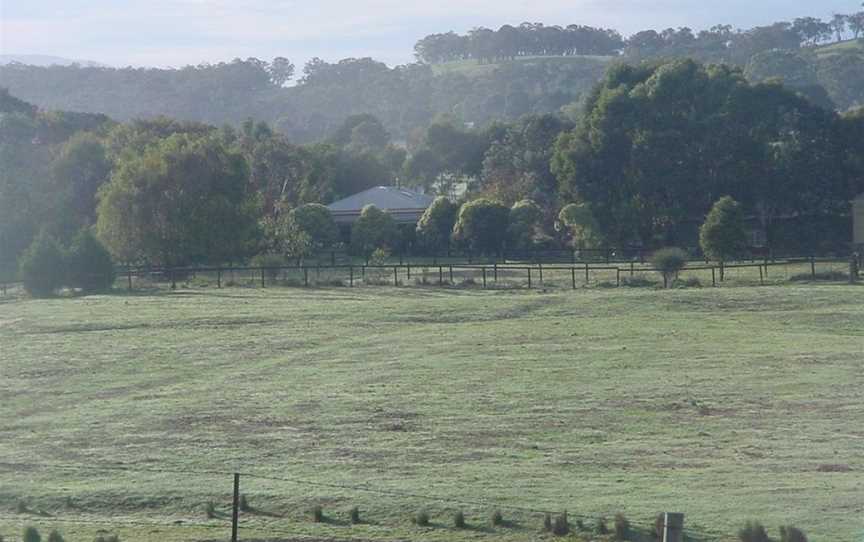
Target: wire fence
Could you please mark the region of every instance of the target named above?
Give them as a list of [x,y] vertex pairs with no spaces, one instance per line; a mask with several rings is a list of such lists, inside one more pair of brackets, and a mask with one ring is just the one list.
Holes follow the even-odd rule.
[[[216,471],[181,468],[150,468],[125,465],[89,465],[0,462],[0,472],[5,472],[6,495],[14,491],[16,476],[38,476],[52,483],[40,486],[40,495],[64,490],[71,484],[98,477],[102,486],[111,485],[110,498],[123,500],[113,487],[151,488],[147,478],[168,477],[191,487],[200,487],[194,480],[206,479],[207,493],[191,492],[188,499],[197,504],[195,513],[190,513],[188,503],[163,512],[147,505],[140,511],[111,514],[88,510],[93,495],[79,505],[72,496],[36,509],[21,496],[14,513],[0,514],[0,527],[32,525],[38,527],[79,525],[111,528],[158,528],[186,531],[192,529],[210,532],[225,541],[235,528],[239,531],[238,540],[263,537],[271,541],[281,536],[289,540],[334,538],[349,540],[368,535],[371,528],[380,537],[397,537],[418,528],[448,531],[467,530],[473,534],[522,534],[530,537],[547,529],[546,521],[566,515],[571,530],[595,531],[601,521],[610,529],[614,528],[610,517],[585,511],[576,511],[565,502],[557,510],[539,506],[526,506],[486,499],[452,497],[420,491],[403,491],[364,485],[329,482],[243,471]],[[653,537],[657,515],[627,515],[633,535]],[[722,532],[685,524],[686,539],[696,541],[716,540],[722,537]],[[453,518],[458,511],[466,514],[466,526],[457,526]],[[358,503],[370,504],[370,508],[355,511],[345,507]],[[429,515],[429,524],[418,523],[416,515],[422,512]],[[149,495],[146,501],[157,501],[157,495]],[[501,521],[490,520],[496,512]],[[232,525],[236,510],[236,526]]]

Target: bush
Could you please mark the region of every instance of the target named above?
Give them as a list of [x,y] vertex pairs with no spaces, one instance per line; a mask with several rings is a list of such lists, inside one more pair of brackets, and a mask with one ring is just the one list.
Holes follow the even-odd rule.
[[241,493],[239,500],[239,509],[244,512],[248,512],[252,510],[251,506],[246,495]]
[[414,523],[418,526],[425,527],[430,525],[430,519],[429,514],[425,510],[421,510],[415,515],[414,519]]
[[617,513],[614,519],[614,523],[615,539],[623,541],[623,540],[627,540],[630,533],[630,526],[629,522],[623,514]]
[[19,260],[19,274],[25,288],[29,294],[35,297],[47,297],[52,295],[64,285],[65,279],[64,272],[66,260],[64,251],[54,238],[43,232],[36,237],[31,245],[22,255]]
[[458,207],[445,197],[439,195],[426,210],[418,222],[416,229],[417,240],[424,249],[431,251],[440,251],[448,247],[458,211]]
[[747,236],[744,224],[744,215],[740,204],[730,197],[726,196],[717,201],[713,206],[700,230],[700,245],[704,254],[709,258],[721,262],[725,262],[738,256],[745,250],[747,242]]
[[92,233],[89,229],[85,228],[80,231],[73,240],[69,253],[69,285],[81,289],[85,292],[95,292],[108,290],[113,286],[116,276],[113,260],[109,252],[105,247]]
[[264,269],[265,275],[269,278],[271,282],[276,280],[278,277],[282,267],[286,265],[285,259],[281,255],[270,253],[265,253],[254,256],[250,262],[251,266]]
[[562,208],[558,216],[559,223],[566,228],[570,237],[573,248],[588,249],[599,248],[603,243],[603,239],[599,232],[600,228],[589,205],[584,203],[572,203]]
[[464,204],[460,209],[457,221],[454,227],[453,240],[462,243],[474,251],[482,253],[497,253],[503,246],[507,236],[510,211],[506,206],[498,202],[481,198]]
[[363,208],[360,216],[353,224],[351,230],[351,251],[356,255],[367,257],[377,248],[390,246],[395,240],[397,236],[397,226],[392,216],[373,205],[368,205]]
[[319,505],[317,505],[312,508],[311,513],[313,523],[322,523],[324,520],[323,508]]
[[209,519],[215,519],[217,516],[215,507],[214,503],[210,502],[206,505],[205,511],[206,517]]
[[463,511],[459,510],[454,515],[454,524],[455,528],[459,529],[463,529],[467,526],[465,518]]
[[508,230],[509,247],[521,250],[532,248],[535,239],[540,231],[540,223],[542,219],[542,211],[539,205],[532,200],[528,199],[516,202],[510,210]]
[[562,514],[556,517],[553,524],[552,529],[553,534],[560,536],[566,536],[570,531],[570,527],[567,513],[565,510]]
[[355,506],[350,509],[349,516],[349,520],[351,524],[357,524],[361,523],[360,512],[359,507]]
[[607,524],[606,519],[600,516],[597,520],[595,527],[595,533],[601,535],[605,535],[609,534],[609,530]]
[[29,526],[24,529],[22,538],[22,542],[41,542],[41,535],[35,527]]
[[329,210],[324,205],[317,203],[308,203],[293,209],[288,213],[288,220],[295,225],[297,229],[308,237],[312,246],[319,249],[334,245],[338,241],[339,233],[338,228]]
[[671,279],[676,276],[679,271],[685,267],[688,259],[687,253],[679,248],[671,247],[658,250],[652,255],[651,262],[654,267],[661,272],[664,282],[664,288],[668,286]]
[[805,534],[799,529],[795,527],[791,526],[780,526],[780,542],[807,542],[807,538]]
[[702,286],[701,281],[696,277],[690,277],[686,279],[675,279],[672,283],[672,288],[680,289],[693,288],[701,288]]
[[546,513],[544,516],[544,523],[543,527],[544,531],[549,532],[551,532],[553,528],[553,523],[552,518],[550,514]]
[[492,527],[500,526],[504,524],[503,515],[499,510],[494,510],[490,517],[490,523]]
[[29,508],[24,500],[18,500],[16,504],[16,513],[21,514],[25,514],[29,512]]
[[53,530],[49,535],[47,542],[65,542],[64,538],[61,533],[60,534],[57,530]]
[[753,521],[748,521],[743,528],[739,530],[738,537],[741,542],[770,542],[767,532],[761,523]]

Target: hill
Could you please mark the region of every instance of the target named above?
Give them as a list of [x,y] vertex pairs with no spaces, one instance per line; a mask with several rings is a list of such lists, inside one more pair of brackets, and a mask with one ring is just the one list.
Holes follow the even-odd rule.
[[[760,519],[776,535],[776,525],[793,523],[817,540],[855,540],[861,537],[862,431],[853,421],[864,418],[864,377],[859,367],[864,325],[864,290],[842,284],[662,291],[632,289],[545,293],[366,287],[324,290],[232,288],[38,301],[2,299],[0,367],[4,415],[0,420],[0,500],[6,503],[0,533],[9,540],[31,523],[46,531],[59,524],[69,540],[91,540],[98,529],[116,529],[125,542],[221,539],[226,533],[232,471],[251,473],[240,482],[251,507],[242,516],[242,537],[389,540],[535,540],[543,519],[529,510],[567,511],[590,524],[623,511],[643,534],[658,511],[685,511],[687,528],[696,540],[731,540],[746,519]],[[410,516],[423,508],[433,517],[432,528],[411,526]],[[472,528],[457,532],[450,517],[462,507]],[[322,505],[329,521],[315,525],[307,519],[313,505]],[[345,521],[350,507],[359,505],[365,524],[352,527]],[[489,515],[496,506],[504,512],[506,526],[487,528]]]
[[489,76],[502,66],[532,66],[543,65],[547,66],[578,65],[588,62],[595,62],[601,65],[605,65],[617,58],[610,56],[526,56],[504,61],[483,62],[473,59],[469,59],[432,64],[433,71],[436,75],[451,74],[455,73],[471,77],[480,77]]
[[78,65],[84,67],[108,67],[108,65],[93,61],[85,60],[79,60],[62,57],[46,55],[22,54],[0,54],[0,65],[14,63],[18,63],[33,66],[47,67],[50,66],[65,66]]

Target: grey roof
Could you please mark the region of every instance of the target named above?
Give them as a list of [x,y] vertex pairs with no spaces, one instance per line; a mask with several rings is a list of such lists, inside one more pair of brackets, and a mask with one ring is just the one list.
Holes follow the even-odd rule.
[[336,212],[359,212],[367,205],[374,205],[380,209],[387,211],[394,210],[415,210],[422,211],[429,207],[435,197],[396,187],[378,186],[337,201],[327,206],[329,210]]

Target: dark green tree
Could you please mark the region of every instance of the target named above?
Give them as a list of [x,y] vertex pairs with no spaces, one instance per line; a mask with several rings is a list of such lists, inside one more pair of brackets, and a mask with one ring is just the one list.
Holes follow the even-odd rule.
[[508,229],[509,247],[521,250],[529,249],[533,247],[536,237],[541,230],[541,223],[543,215],[542,210],[538,204],[532,200],[527,199],[516,202],[510,209],[508,223]]
[[476,252],[485,253],[497,253],[501,251],[507,239],[508,225],[510,209],[501,203],[496,201],[481,198],[463,204],[460,209],[453,233],[453,240]]
[[292,209],[288,214],[288,220],[294,224],[298,230],[307,236],[312,246],[317,249],[332,247],[338,240],[339,233],[338,228],[329,210],[323,205],[316,203],[308,203]]
[[424,249],[435,252],[445,249],[449,246],[458,210],[458,206],[445,197],[439,195],[426,210],[418,222],[416,229],[417,240]]
[[704,254],[709,258],[722,264],[742,255],[747,245],[747,235],[745,227],[743,212],[740,204],[730,197],[726,196],[716,202],[709,213],[700,229],[700,245]]
[[25,290],[34,297],[47,297],[55,294],[66,282],[65,266],[66,260],[65,252],[58,242],[51,236],[43,231],[36,237],[31,245],[20,257],[18,274],[24,285]]
[[111,288],[116,278],[114,263],[109,252],[93,234],[90,228],[83,228],[75,237],[69,250],[68,259],[69,286],[82,289],[85,293],[103,291]]
[[396,241],[397,227],[393,218],[386,212],[373,205],[368,205],[362,209],[360,217],[352,224],[351,239],[351,249],[354,254],[369,257],[376,249],[390,247]]

